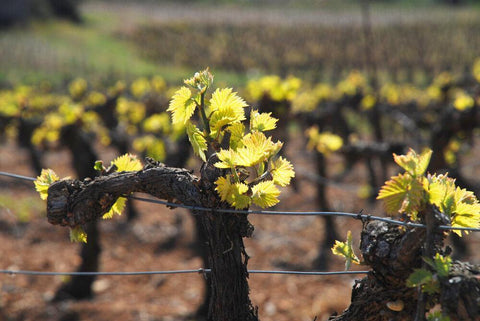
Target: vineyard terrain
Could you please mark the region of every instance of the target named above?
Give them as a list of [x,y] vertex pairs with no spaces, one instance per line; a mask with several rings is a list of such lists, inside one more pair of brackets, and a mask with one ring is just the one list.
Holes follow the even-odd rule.
[[[100,276],[94,284],[95,297],[90,300],[55,303],[49,301],[66,277],[0,275],[0,283],[2,291],[0,314],[6,320],[33,320],[37,321],[58,320],[184,320],[201,302],[203,284],[201,275],[189,274],[165,276]],[[126,224],[124,216],[100,224],[102,239],[101,271],[133,271],[195,269],[200,267],[201,259],[194,257],[189,247],[192,241],[192,221],[187,211],[180,209],[170,210],[160,205],[135,202],[142,214],[132,224]],[[79,263],[78,244],[68,243],[68,231],[48,225],[44,216],[44,203],[38,199],[31,183],[1,177],[0,239],[2,258],[2,268],[47,271],[73,271]],[[315,316],[324,321],[333,311],[341,312],[348,305],[354,277],[261,275],[250,275],[251,296],[254,304],[259,306],[260,320],[312,320]],[[252,216],[251,220],[256,228],[253,238],[245,241],[250,258],[249,269],[287,269],[310,270],[324,232],[321,219],[311,217],[266,217]],[[372,208],[357,199],[355,182],[364,180],[364,171],[360,166],[346,181],[353,185],[329,188],[329,194],[334,210],[359,211],[381,214],[381,208]],[[285,191],[278,210],[315,211],[315,187],[301,174],[296,174],[303,177],[300,191],[295,193],[291,190]],[[27,155],[11,143],[0,147],[1,170],[31,176]],[[302,144],[298,137],[290,144],[289,153],[297,167],[308,173],[312,157],[303,149],[298,149]],[[62,176],[73,175],[72,170],[64,165],[68,163],[68,153],[57,152],[48,154],[48,162]],[[336,220],[343,236],[351,228],[357,245],[361,223],[344,218]],[[473,250],[480,245],[480,236],[474,234],[467,238]],[[337,258],[328,270],[344,270],[344,264]],[[480,263],[479,253],[474,250],[467,259],[473,263]],[[21,221],[17,216],[18,210],[26,206],[27,213]],[[178,242],[172,247],[164,246],[175,236],[179,236]],[[103,159],[114,158],[110,150],[102,150]],[[335,160],[328,166],[334,166]],[[180,228],[178,220],[183,222]]]

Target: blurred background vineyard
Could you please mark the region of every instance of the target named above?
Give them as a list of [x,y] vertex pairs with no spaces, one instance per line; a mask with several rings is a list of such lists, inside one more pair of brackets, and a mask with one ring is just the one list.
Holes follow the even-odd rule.
[[[173,2],[153,1],[64,1],[75,7],[59,19],[51,19],[55,14],[49,1],[24,1],[17,1],[16,10],[27,10],[29,13],[18,13],[17,21],[11,21],[15,26],[1,32],[1,66],[0,81],[6,83],[47,79],[58,84],[66,79],[85,75],[92,79],[111,79],[159,74],[171,81],[175,81],[192,71],[208,66],[224,79],[240,84],[253,75],[274,73],[283,76],[291,74],[306,80],[336,80],[353,68],[365,69],[365,45],[371,46],[371,60],[385,78],[426,82],[441,71],[461,72],[470,68],[480,49],[480,42],[476,36],[480,28],[475,2],[459,1],[464,5],[448,6],[441,0],[403,1],[374,1],[368,4],[368,17],[361,11],[362,1],[184,1]],[[364,23],[371,24],[372,36],[365,40]],[[4,18],[15,15],[6,3],[3,10]]]
[[[60,176],[87,177],[93,168],[77,168],[94,157],[108,161],[127,151],[178,166],[197,169],[199,164],[191,155],[180,129],[171,127],[166,109],[171,95],[191,74],[208,66],[214,74],[216,86],[231,86],[252,105],[281,118],[273,137],[286,142],[284,150],[297,172],[296,182],[284,192],[278,209],[360,211],[383,216],[382,207],[372,201],[384,178],[399,171],[391,165],[391,152],[401,153],[409,147],[435,149],[431,170],[451,172],[461,185],[480,192],[479,134],[480,70],[480,6],[477,1],[457,0],[200,0],[170,1],[141,0],[21,0],[0,2],[0,170],[35,177],[44,166],[55,169]],[[52,303],[56,289],[70,280],[60,278],[50,279],[0,275],[0,320],[186,320],[202,301],[202,283],[199,277],[100,278],[93,283],[93,300]],[[101,270],[162,270],[201,267],[192,247],[194,226],[187,212],[134,202],[138,214],[100,223],[103,247]],[[0,177],[0,268],[74,271],[80,260],[76,245],[68,242],[68,231],[46,224],[44,204],[34,193],[31,185]],[[337,229],[333,236],[324,222],[313,218],[285,218],[251,217],[256,229],[253,240],[246,240],[251,268],[343,270],[343,262],[333,260],[320,244],[324,238],[344,236],[352,228],[358,245],[360,224],[334,219]],[[323,320],[347,307],[353,278],[301,278],[251,275],[252,300],[259,307],[261,320]],[[480,264],[478,235],[470,235],[463,259]],[[78,153],[78,146],[87,140],[90,145]]]

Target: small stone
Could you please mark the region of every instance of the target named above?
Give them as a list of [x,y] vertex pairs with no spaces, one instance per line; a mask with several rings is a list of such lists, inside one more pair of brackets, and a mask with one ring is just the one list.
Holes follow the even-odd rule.
[[395,301],[391,301],[386,304],[389,309],[393,311],[399,312],[403,310],[404,308],[404,302],[401,300],[397,300]]

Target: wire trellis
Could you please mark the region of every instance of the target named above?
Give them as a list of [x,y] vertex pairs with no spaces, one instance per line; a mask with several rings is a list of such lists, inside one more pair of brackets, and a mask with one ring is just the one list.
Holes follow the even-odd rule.
[[[18,270],[0,270],[0,274],[17,275],[48,276],[132,276],[155,275],[184,274],[206,274],[211,273],[211,269],[206,269],[200,268],[198,269],[175,270],[157,271],[142,271],[120,272],[66,272],[44,271]],[[271,274],[294,275],[326,276],[339,275],[347,275],[368,274],[370,271],[331,271],[327,272],[311,271],[293,271],[271,270],[248,270],[248,274]]]
[[[410,222],[401,221],[384,217],[375,216],[367,214],[342,212],[307,211],[279,211],[257,210],[240,210],[230,209],[208,208],[204,207],[187,205],[179,203],[174,203],[155,199],[140,197],[131,195],[125,197],[132,199],[145,202],[164,205],[170,207],[175,207],[188,209],[194,211],[213,211],[223,213],[250,214],[263,215],[277,215],[300,216],[332,216],[347,217],[364,221],[375,220],[406,227],[417,228],[426,228],[427,226],[423,224]],[[455,230],[469,232],[480,232],[480,228],[462,227],[454,227],[446,225],[441,225],[436,228],[443,230]],[[35,181],[36,178],[0,171],[0,176],[4,176],[19,179],[31,181]]]

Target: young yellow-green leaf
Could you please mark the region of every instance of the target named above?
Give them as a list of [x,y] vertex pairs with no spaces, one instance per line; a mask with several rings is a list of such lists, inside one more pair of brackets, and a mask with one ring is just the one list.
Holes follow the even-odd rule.
[[115,165],[117,168],[116,172],[131,171],[138,171],[142,169],[143,167],[141,163],[138,159],[136,155],[130,154],[125,154],[123,155],[118,157],[110,163],[112,164],[110,165]]
[[237,150],[239,148],[243,146],[243,144],[242,140],[244,136],[245,130],[245,126],[241,123],[235,123],[230,125],[227,129],[231,134],[230,141],[230,146],[233,150]]
[[270,207],[276,205],[279,201],[277,197],[279,196],[280,192],[276,186],[275,186],[273,181],[263,181],[252,187],[252,199],[253,203],[263,208]]
[[272,174],[274,183],[280,186],[287,186],[295,175],[294,171],[293,166],[289,161],[284,158],[280,156],[279,158],[274,161],[270,162],[270,173]]
[[246,193],[248,190],[248,186],[243,183],[231,183],[230,177],[219,177],[215,183],[217,186],[215,189],[219,195],[222,201],[228,202],[229,204],[237,209],[243,209],[249,206],[251,201],[250,197]]
[[234,92],[233,93],[231,88],[226,88],[224,89],[217,89],[212,95],[209,108],[207,114],[210,114],[210,128],[212,133],[218,132],[222,127],[226,125],[240,122],[245,120],[244,108],[248,104]]
[[106,169],[103,165],[103,161],[99,160],[97,160],[94,165],[94,169],[99,172],[102,172],[106,170]]
[[120,197],[119,197],[115,203],[114,203],[109,211],[102,216],[103,219],[109,219],[113,218],[114,214],[121,215],[125,207],[126,203],[126,198]]
[[439,209],[443,211],[444,203],[447,196],[455,191],[454,180],[443,174],[437,175],[431,175],[429,174],[424,181],[424,188],[427,193],[427,199],[430,204],[436,205]]
[[[473,193],[455,186],[455,180],[445,175],[428,175],[426,180],[425,189],[427,192],[429,202],[435,205],[445,214],[452,218],[451,227],[471,227],[476,228],[480,227],[480,203]],[[452,231],[460,236],[462,235],[462,230],[454,230]],[[466,235],[469,231],[465,231]]]
[[217,157],[219,158],[220,162],[215,163],[214,166],[218,168],[234,168],[237,164],[238,159],[238,155],[234,150],[230,149],[226,150],[222,149],[217,153]]
[[38,193],[39,193],[42,200],[46,200],[48,196],[48,189],[50,185],[54,182],[59,180],[59,178],[52,169],[42,169],[41,175],[37,177],[37,178],[34,182],[35,188]]
[[250,204],[251,202],[251,198],[245,193],[248,191],[248,187],[246,184],[242,183],[236,183],[232,186],[234,186],[233,193],[229,196],[228,201],[231,205],[235,207],[235,209],[243,209],[247,208]]
[[426,149],[419,155],[412,149],[405,155],[399,155],[393,154],[395,162],[407,172],[413,176],[417,177],[423,175],[427,168],[431,158],[432,150]]
[[447,277],[451,268],[452,262],[452,260],[450,256],[443,256],[438,253],[436,253],[433,263],[434,263],[434,268],[437,273],[440,277]]
[[[455,194],[454,192],[455,206],[454,213],[451,225],[454,227],[463,227],[480,228],[480,204],[478,200],[472,192],[456,187]],[[461,236],[461,230],[453,230],[453,232]],[[468,235],[468,230],[464,232]]]
[[354,252],[351,232],[350,229],[347,233],[347,242],[341,242],[337,240],[336,240],[334,245],[332,248],[333,255],[334,254],[342,257],[346,260],[345,265],[345,270],[349,270],[351,263],[360,264],[360,261]]
[[232,193],[232,184],[230,181],[230,177],[220,177],[215,181],[216,186],[215,190],[216,190],[220,197],[222,201],[227,201],[227,199]]
[[170,101],[169,108],[166,110],[172,112],[172,123],[175,124],[180,123],[185,124],[192,116],[195,111],[196,107],[196,103],[192,98],[192,94],[190,90],[186,87],[181,87],[173,96],[172,100]]
[[193,77],[188,79],[184,80],[184,83],[198,90],[202,93],[203,93],[212,85],[214,76],[209,72],[208,66],[205,70],[198,72],[195,73]]
[[[115,165],[117,167],[116,172],[132,171],[140,171],[143,167],[141,163],[138,159],[136,155],[130,154],[125,154],[118,157],[111,162],[111,166]],[[112,218],[114,214],[121,215],[126,203],[126,199],[120,196],[112,206],[109,211],[103,215],[102,219],[108,219]]]
[[237,165],[248,167],[253,166],[267,160],[270,157],[277,153],[283,144],[273,143],[270,137],[267,138],[264,133],[260,132],[254,132],[246,135],[242,138],[243,147],[237,150],[238,158]]
[[[480,220],[478,210],[477,208],[477,212],[473,214],[457,214],[453,217],[451,225],[453,227],[461,227],[476,228],[480,228]],[[462,232],[461,230],[457,230],[453,229],[452,231],[457,234],[457,235],[462,236]],[[466,234],[468,234],[468,231],[463,231]]]
[[272,113],[260,113],[256,110],[251,111],[250,120],[250,130],[253,131],[266,131],[271,130],[276,128],[277,119],[271,116]]
[[[376,199],[384,199],[385,209],[388,214],[396,214],[400,213],[408,206],[409,196],[409,192],[411,188],[416,180],[412,178],[412,176],[407,173],[403,173],[393,177],[388,181],[385,184],[381,189]],[[422,190],[418,191],[421,195]],[[419,186],[422,188],[424,187],[421,185]]]
[[206,158],[205,151],[207,150],[208,146],[207,147],[207,142],[203,134],[194,124],[189,121],[186,124],[186,129],[189,140],[192,145],[195,154],[199,156],[204,162],[206,162]]
[[71,242],[80,242],[87,243],[87,235],[81,226],[76,226],[75,228],[71,229],[70,230],[70,238]]

